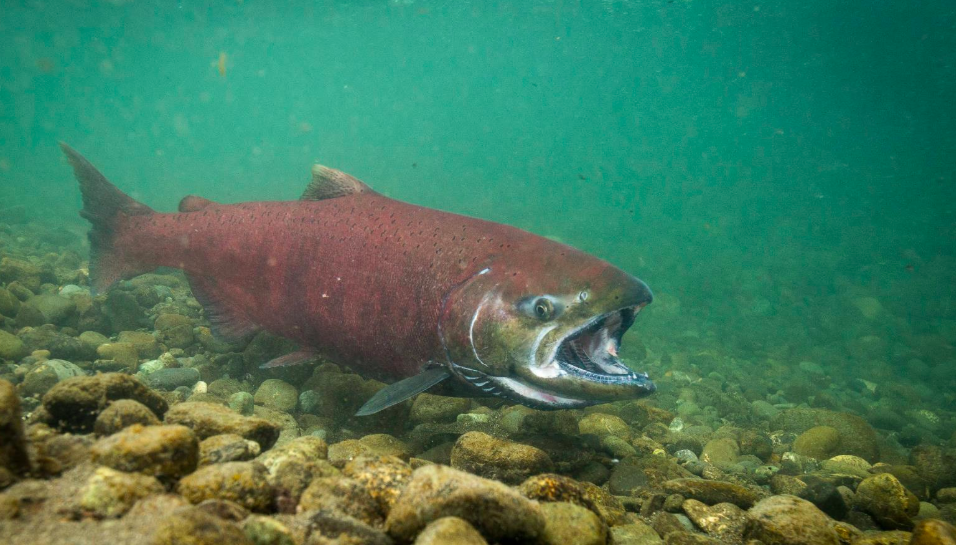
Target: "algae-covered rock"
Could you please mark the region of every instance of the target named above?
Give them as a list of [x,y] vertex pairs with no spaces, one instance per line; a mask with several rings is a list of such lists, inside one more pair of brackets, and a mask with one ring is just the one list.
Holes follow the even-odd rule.
[[372,457],[362,456],[346,464],[342,471],[344,475],[360,483],[377,502],[382,513],[387,513],[397,500],[402,490],[411,477],[412,470],[409,464],[393,456],[382,456]]
[[504,484],[440,465],[427,465],[414,471],[412,477],[390,512],[386,521],[386,531],[398,541],[410,541],[430,523],[443,517],[454,516],[464,519],[476,528],[490,542],[507,540],[528,541],[536,540],[543,534],[545,521],[539,504],[524,497]]
[[628,524],[612,527],[610,530],[613,545],[662,545],[664,542],[654,528],[643,522],[636,522]]
[[267,481],[265,467],[255,462],[226,462],[202,467],[181,479],[176,490],[192,503],[198,503],[210,499],[229,500],[253,511],[262,512],[268,511],[272,507],[273,491]]
[[267,516],[259,515],[251,515],[242,522],[242,529],[245,534],[254,545],[297,545],[292,532],[287,526],[276,520]]
[[362,521],[334,509],[320,509],[320,510],[304,512],[296,517],[296,523],[307,530],[308,539],[307,545],[393,545],[392,540],[382,531]]
[[861,478],[867,478],[870,474],[871,464],[865,460],[859,457],[850,455],[838,455],[822,462],[821,467],[824,471],[833,474],[841,474],[852,475]]
[[931,520],[920,521],[914,528],[909,545],[956,545],[956,528],[952,525],[941,520]]
[[517,484],[532,475],[553,471],[553,464],[548,454],[537,448],[494,437],[481,432],[469,432],[458,438],[451,452],[451,466],[483,477],[492,478],[511,484]]
[[[98,345],[95,350],[98,357],[102,360],[112,362],[113,369],[124,370],[135,370],[139,362],[139,355],[134,345],[128,342],[108,342]],[[103,365],[103,361],[99,361],[99,365]]]
[[7,289],[0,287],[0,316],[12,318],[16,316],[21,304],[20,300]]
[[916,516],[919,511],[919,501],[914,494],[905,488],[896,477],[888,473],[881,473],[864,479],[857,487],[855,498],[856,507],[869,514],[884,528],[892,530],[908,530],[913,528],[912,518]]
[[84,376],[86,371],[71,362],[58,359],[51,359],[38,362],[32,366],[26,374],[20,388],[21,394],[25,397],[41,396],[45,394],[58,383],[70,378]]
[[875,431],[864,419],[852,414],[821,409],[798,407],[782,411],[771,420],[771,429],[778,429],[794,433],[802,433],[816,426],[828,426],[836,429],[839,434],[840,442],[839,454],[848,454],[860,457],[872,463],[879,460],[879,444],[878,437]]
[[146,381],[150,387],[160,390],[172,391],[180,387],[191,387],[197,383],[200,379],[200,373],[197,369],[186,367],[180,367],[178,368],[162,368],[151,373],[147,376]]
[[841,442],[840,434],[838,430],[830,426],[816,426],[804,432],[797,437],[793,444],[793,451],[803,456],[808,456],[820,460],[825,460],[836,454],[840,454],[839,449]]
[[193,329],[193,320],[189,317],[177,314],[162,314],[155,319],[154,327],[161,342],[170,348],[186,348],[193,344],[195,340]]
[[571,543],[582,545],[604,545],[607,540],[607,526],[591,510],[572,503],[560,502],[541,503],[541,510],[545,520],[545,527],[540,542],[549,545],[561,545]]
[[246,416],[250,416],[254,414],[255,407],[254,396],[248,392],[240,391],[229,396],[228,401],[229,408],[241,415]]
[[132,399],[144,405],[161,419],[169,407],[164,399],[131,376],[118,373],[105,373],[93,376],[71,378],[60,382],[50,389],[43,398],[43,405],[53,420],[66,429],[72,431],[91,431],[97,417],[111,402],[121,399]]
[[160,421],[155,414],[146,406],[132,399],[121,399],[113,402],[97,416],[93,428],[95,434],[101,436],[111,435],[133,424],[140,424],[146,426],[159,425]]
[[12,334],[0,329],[0,360],[18,361],[30,353],[23,342],[19,338]]
[[632,434],[631,429],[623,419],[617,416],[603,413],[593,413],[587,415],[578,422],[579,433],[583,435],[590,434],[600,437],[609,436],[619,437],[625,441],[630,441]]
[[260,405],[276,410],[286,412],[290,412],[294,411],[298,403],[298,392],[296,388],[290,384],[278,379],[268,379],[263,382],[256,391],[254,398],[255,404]]
[[423,393],[415,398],[409,416],[410,420],[417,423],[428,422],[434,423],[447,422],[454,422],[459,414],[465,413],[471,408],[471,400],[466,398],[448,397]]
[[41,294],[30,298],[25,304],[32,306],[41,312],[44,318],[44,323],[49,323],[59,325],[63,324],[75,316],[77,308],[76,304],[72,299],[55,294]]
[[727,437],[713,439],[707,442],[702,449],[700,459],[715,465],[729,465],[735,463],[740,454],[740,447],[734,439]]
[[750,489],[733,483],[709,480],[684,478],[667,481],[663,486],[664,490],[670,494],[678,494],[686,498],[694,499],[709,505],[721,503],[730,503],[745,509],[750,507],[759,500],[762,494]]
[[99,440],[92,446],[91,453],[94,462],[123,472],[137,472],[155,476],[159,478],[174,479],[190,473],[196,468],[198,457],[198,442],[195,435],[189,428],[176,425],[154,426],[144,426],[135,424],[119,432]]
[[262,418],[240,415],[221,405],[205,402],[184,402],[173,406],[166,415],[165,422],[172,424],[179,424],[184,425],[192,429],[200,439],[222,434],[235,434],[257,442],[263,450],[270,449],[277,439],[280,431],[279,426]]
[[7,283],[17,282],[25,287],[34,293],[38,291],[42,283],[41,278],[43,274],[43,270],[38,266],[26,261],[9,257],[3,257],[0,261],[0,282]]
[[357,440],[347,440],[328,446],[328,459],[335,466],[341,468],[350,461],[360,456],[394,456],[404,461],[410,458],[411,452],[407,445],[399,439],[387,434],[372,434]]
[[264,465],[268,472],[268,481],[277,492],[277,496],[282,503],[277,507],[281,510],[292,509],[299,501],[300,497],[308,485],[316,478],[334,476],[341,473],[326,460],[328,447],[324,440],[310,435],[294,439],[259,456],[256,461]]
[[762,499],[747,512],[748,520],[744,535],[745,539],[756,539],[768,545],[839,545],[841,542],[835,530],[831,528],[829,518],[810,502],[790,495],[780,495]]
[[130,343],[136,350],[139,357],[145,359],[151,359],[159,357],[163,351],[156,339],[152,334],[139,331],[121,331],[117,337],[118,342]]
[[30,465],[21,416],[20,401],[15,388],[10,382],[0,379],[0,468],[6,469],[11,475],[21,475],[30,471]]
[[380,526],[384,518],[384,514],[379,503],[361,483],[353,479],[340,477],[320,477],[312,481],[302,494],[298,506],[299,512],[318,510],[337,510],[366,524]]
[[251,541],[237,524],[220,518],[195,507],[179,508],[169,514],[159,523],[150,540],[150,545],[254,545]]
[[261,450],[259,444],[235,434],[222,434],[209,437],[199,442],[199,460],[198,465],[202,466],[220,463],[251,460],[260,454]]
[[592,510],[598,515],[605,524],[612,526],[620,524],[625,520],[625,508],[618,499],[603,489],[589,482],[579,482],[565,476],[554,474],[540,474],[528,478],[517,488],[521,493],[530,499],[545,502],[565,502],[577,504]]
[[617,495],[629,495],[635,490],[643,487],[656,488],[661,488],[666,481],[677,479],[694,477],[691,473],[679,465],[671,459],[661,456],[648,455],[650,456],[631,456],[621,460],[613,469],[608,484],[611,493]]
[[449,516],[438,519],[428,524],[415,540],[414,545],[446,545],[450,544],[461,545],[487,545],[487,542],[475,528],[465,520],[458,517]]
[[708,506],[701,502],[691,499],[687,499],[682,503],[681,508],[690,520],[699,528],[712,537],[723,543],[738,543],[742,541],[742,536],[747,524],[747,513],[732,503],[719,503],[712,506]]
[[80,493],[80,507],[94,515],[101,518],[119,517],[129,511],[135,503],[141,499],[153,494],[162,494],[165,490],[161,483],[154,477],[133,473],[122,472],[106,467],[99,467],[88,480],[85,486]]

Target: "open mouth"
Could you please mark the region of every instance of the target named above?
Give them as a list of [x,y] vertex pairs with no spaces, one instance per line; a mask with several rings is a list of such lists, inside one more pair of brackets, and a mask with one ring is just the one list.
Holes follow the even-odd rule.
[[636,316],[644,306],[642,305],[620,309],[597,317],[565,336],[554,350],[551,360],[565,373],[593,382],[607,384],[632,384],[637,380],[653,389],[653,384],[647,381],[648,377],[645,373],[635,373],[625,366],[617,356],[623,334],[633,325]]

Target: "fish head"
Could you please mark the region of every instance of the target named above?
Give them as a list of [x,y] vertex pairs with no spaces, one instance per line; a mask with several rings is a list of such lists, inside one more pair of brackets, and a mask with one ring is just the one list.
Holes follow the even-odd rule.
[[623,335],[633,324],[637,315],[654,297],[643,281],[604,261],[569,247],[548,241],[545,252],[527,252],[508,261],[500,261],[473,275],[447,298],[442,313],[443,340],[450,370],[462,381],[487,394],[495,395],[535,408],[570,408],[644,396],[654,391],[655,387],[646,374],[635,372],[622,363],[618,355]]

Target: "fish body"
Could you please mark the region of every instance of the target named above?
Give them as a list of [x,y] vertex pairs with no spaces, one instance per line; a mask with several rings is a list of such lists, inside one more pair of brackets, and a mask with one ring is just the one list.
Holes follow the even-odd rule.
[[[499,395],[521,403],[547,408],[584,405],[651,392],[654,384],[615,361],[620,337],[652,295],[643,282],[604,261],[563,244],[505,225],[409,204],[383,196],[347,174],[316,165],[312,183],[300,201],[220,204],[192,195],[183,199],[177,213],[158,213],[122,193],[76,152],[64,145],[85,196],[82,215],[91,221],[91,275],[94,290],[104,290],[119,280],[163,266],[183,269],[217,333],[227,338],[243,338],[260,329],[295,340],[303,350],[266,365],[298,364],[316,352],[348,365],[364,376],[399,384],[384,394],[366,413],[381,409],[450,377],[475,394]],[[566,343],[572,333],[582,338]]]

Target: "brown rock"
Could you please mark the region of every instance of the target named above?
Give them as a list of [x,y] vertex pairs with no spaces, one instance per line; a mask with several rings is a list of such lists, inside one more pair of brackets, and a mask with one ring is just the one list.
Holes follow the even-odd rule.
[[136,379],[128,375],[117,373],[105,373],[100,375],[69,378],[56,384],[43,396],[43,406],[54,421],[71,431],[91,431],[97,417],[111,402],[122,399],[132,399],[147,407],[160,418],[166,413],[168,406],[165,400]]
[[133,424],[140,424],[146,426],[159,425],[160,421],[152,411],[144,405],[131,399],[122,399],[113,402],[98,415],[94,423],[94,434],[101,436],[111,435]]
[[830,527],[830,518],[808,501],[789,495],[769,497],[758,502],[748,513],[748,522],[744,534],[745,539],[756,539],[768,545],[839,545],[840,541],[836,532]]
[[682,508],[685,513],[696,526],[712,537],[726,543],[738,543],[742,541],[742,537],[747,523],[747,513],[732,503],[720,503],[713,506],[708,506],[696,500],[688,499],[683,502]]
[[545,519],[545,527],[541,542],[548,545],[562,545],[572,543],[580,545],[606,545],[608,528],[591,510],[572,503],[560,502],[541,503],[541,509]]
[[174,479],[192,472],[196,467],[198,456],[198,441],[192,431],[186,427],[173,425],[161,426],[144,426],[135,424],[119,432],[99,440],[92,446],[91,453],[94,462],[120,471],[142,473],[160,478]]
[[603,489],[589,482],[580,482],[565,476],[554,474],[541,474],[527,479],[519,487],[519,491],[530,499],[545,502],[568,502],[583,506],[595,512],[606,525],[613,526],[624,523],[625,513],[624,507],[618,499]]
[[228,500],[253,511],[262,512],[270,510],[273,498],[273,492],[266,479],[266,469],[260,464],[253,462],[229,462],[202,467],[179,481],[177,491],[192,503],[198,503],[210,499]]
[[415,540],[414,545],[487,545],[487,542],[473,526],[463,519],[456,517],[443,517],[427,525]]
[[459,437],[451,452],[451,466],[483,477],[495,479],[511,484],[518,484],[531,475],[552,472],[554,467],[548,454],[537,448],[494,437],[482,432],[467,432]]
[[892,530],[910,530],[913,526],[912,518],[919,512],[919,501],[916,496],[904,487],[896,477],[888,473],[881,473],[864,479],[858,486],[854,497],[857,507],[870,515],[884,528]]
[[911,538],[910,545],[956,545],[956,528],[948,523],[939,520],[931,519],[919,522],[914,529]]
[[302,494],[297,510],[301,512],[320,510],[330,510],[340,512],[372,526],[380,526],[384,518],[384,514],[376,500],[361,483],[353,479],[338,477],[321,477],[313,480]]
[[264,451],[272,447],[279,435],[280,430],[279,426],[262,418],[242,416],[221,405],[205,402],[184,402],[176,405],[171,408],[166,416],[165,422],[172,424],[180,424],[191,428],[200,439],[222,434],[235,434],[257,442]]
[[30,468],[21,416],[20,401],[15,388],[11,383],[5,380],[0,380],[0,468],[5,468],[13,475],[22,475],[29,472]]
[[709,505],[721,503],[731,503],[745,509],[750,507],[760,498],[761,494],[739,485],[727,482],[697,479],[675,479],[664,483],[663,489],[670,494],[679,494],[686,498],[694,499]]
[[237,524],[219,518],[195,507],[178,509],[164,518],[157,528],[149,541],[150,545],[254,545]]
[[387,532],[395,539],[401,541],[410,541],[430,523],[445,516],[455,516],[466,520],[482,533],[485,538],[492,542],[503,540],[537,540],[544,530],[544,519],[539,504],[527,499],[509,487],[499,482],[481,478],[446,466],[428,465],[414,471],[412,477],[390,512],[386,521]]

